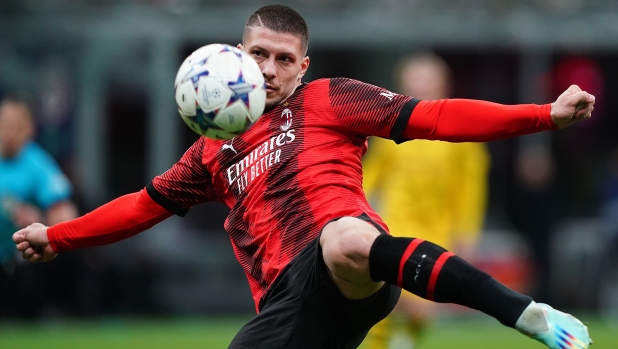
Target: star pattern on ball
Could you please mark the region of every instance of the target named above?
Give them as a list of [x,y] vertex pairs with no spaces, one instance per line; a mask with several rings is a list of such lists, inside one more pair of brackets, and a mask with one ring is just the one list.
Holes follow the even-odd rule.
[[246,81],[241,71],[240,70],[239,75],[237,80],[228,82],[228,86],[233,93],[229,100],[228,106],[238,100],[242,100],[248,108],[250,107],[249,100],[249,96],[248,92],[254,89],[257,86]]

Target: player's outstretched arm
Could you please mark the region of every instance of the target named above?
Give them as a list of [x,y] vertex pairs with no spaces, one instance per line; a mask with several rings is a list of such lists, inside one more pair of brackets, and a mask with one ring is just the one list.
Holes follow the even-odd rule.
[[23,258],[28,260],[31,262],[48,262],[55,258],[58,254],[52,249],[47,236],[47,229],[48,227],[40,223],[34,223],[20,230],[13,234],[12,238],[16,245],[17,249],[21,254]]
[[558,128],[564,128],[578,121],[590,118],[593,110],[594,109],[595,97],[587,92],[583,91],[576,85],[571,85],[568,89],[561,94],[554,103],[551,104],[551,118]]
[[541,105],[531,104],[507,105],[478,100],[462,99],[422,100],[416,104],[406,125],[397,141],[413,139],[422,139],[439,140],[455,142],[484,142],[498,140],[538,132],[567,127],[577,121],[591,118],[595,97],[573,85],[562,94],[554,103]]
[[48,227],[41,224],[34,224],[15,233],[13,239],[18,250],[22,252],[22,257],[33,262],[41,261],[45,262],[53,259],[58,252],[70,250],[104,245],[109,244],[128,238],[141,232],[170,217],[173,213],[155,202],[144,188],[142,191],[122,196],[102,206],[83,216]]

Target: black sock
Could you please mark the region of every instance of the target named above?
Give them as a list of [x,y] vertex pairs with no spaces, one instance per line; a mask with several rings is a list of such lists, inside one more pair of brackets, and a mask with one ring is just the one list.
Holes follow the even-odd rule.
[[489,275],[479,270],[452,253],[430,242],[419,239],[393,237],[382,233],[375,241],[371,248],[369,258],[370,276],[375,281],[383,281],[395,284],[416,295],[436,302],[460,304],[483,312],[494,317],[503,324],[514,328],[516,322],[527,306],[531,303],[532,299],[516,292],[503,285]]

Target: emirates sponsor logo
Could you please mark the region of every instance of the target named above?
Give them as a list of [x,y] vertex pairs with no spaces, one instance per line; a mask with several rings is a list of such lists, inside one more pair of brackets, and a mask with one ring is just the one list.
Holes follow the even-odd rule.
[[226,173],[229,187],[238,194],[244,192],[250,183],[268,170],[272,166],[281,162],[282,147],[286,144],[294,142],[296,138],[294,129],[291,129],[272,137],[267,141],[256,147],[247,155],[241,160],[226,169]]

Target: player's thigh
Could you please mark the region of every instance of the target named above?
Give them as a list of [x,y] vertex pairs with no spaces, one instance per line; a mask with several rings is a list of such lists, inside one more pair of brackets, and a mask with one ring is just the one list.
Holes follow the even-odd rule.
[[302,307],[297,307],[293,311],[283,302],[271,309],[266,309],[241,329],[230,345],[229,349],[333,349],[356,348],[364,339],[371,327],[383,319],[392,311],[402,290],[390,284],[385,284],[380,290],[370,297],[362,300],[352,300],[346,299],[334,289],[334,285],[317,290],[304,300]]
[[302,250],[277,278],[271,286],[260,307],[260,313],[241,329],[230,345],[231,349],[278,349],[355,348],[363,339],[370,328],[388,314],[396,305],[401,289],[387,283],[371,296],[361,300],[346,299],[339,291],[330,277],[322,256],[322,250],[317,239]]
[[374,281],[370,278],[369,267],[369,255],[373,241],[382,233],[373,222],[365,216],[359,217],[344,217],[326,224],[320,236],[320,244],[322,248],[324,261],[330,272],[329,275],[337,286],[340,292],[349,299],[362,299],[370,296],[382,287],[383,283]]

